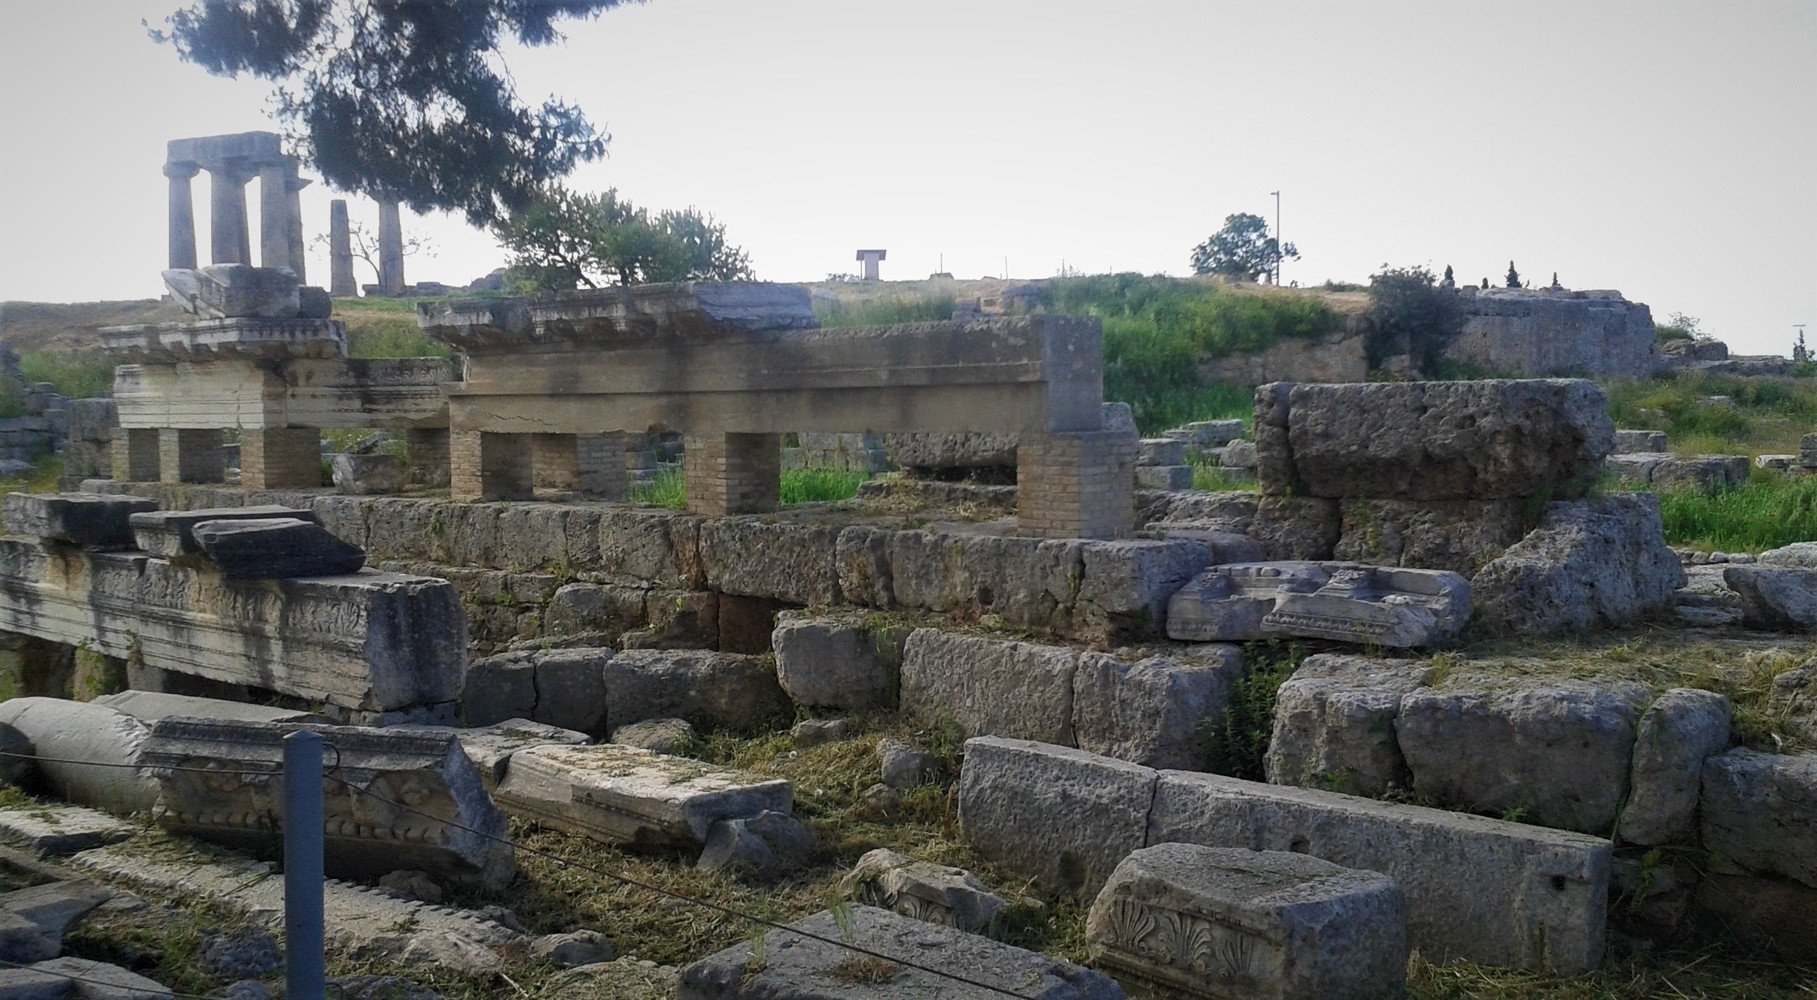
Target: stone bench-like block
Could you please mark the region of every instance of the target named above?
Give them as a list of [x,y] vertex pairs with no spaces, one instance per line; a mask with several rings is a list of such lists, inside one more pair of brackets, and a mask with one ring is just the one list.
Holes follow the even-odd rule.
[[1401,995],[1408,956],[1402,894],[1391,878],[1374,872],[1352,870],[1303,854],[1172,843],[1132,852],[1118,867],[1091,907],[1085,935],[1094,962],[1191,997],[1241,1000],[1262,997],[1284,1000],[1373,1000]]
[[37,494],[11,493],[6,496],[3,524],[7,535],[73,544],[89,548],[132,548],[135,540],[129,517],[134,513],[156,511],[157,503],[149,499],[127,496],[103,496],[86,493],[57,493]]
[[1669,451],[1668,436],[1665,431],[1645,430],[1616,429],[1612,454],[1619,455],[1641,453],[1665,453]]
[[1462,576],[1451,572],[1370,566],[1352,563],[1268,562],[1213,566],[1175,593],[1168,603],[1167,633],[1170,638],[1188,641],[1248,641],[1280,637],[1310,637],[1399,648],[1443,646],[1456,637],[1470,618],[1470,585]]
[[544,745],[523,750],[512,755],[505,778],[496,791],[499,803],[511,813],[534,819],[573,834],[644,850],[701,849],[713,824],[721,820],[751,818],[766,810],[785,815],[791,812],[792,786],[785,780],[755,778],[723,767],[619,745],[583,746]]
[[1061,891],[1097,893],[1121,859],[1140,847],[1172,842],[1302,853],[1350,868],[1381,872],[1396,880],[1405,895],[1409,945],[1434,962],[1457,960],[1572,974],[1596,968],[1604,947],[1612,846],[1604,838],[1310,789],[1276,786],[1198,772],[1159,771],[1079,751],[1023,741],[981,738],[967,741],[959,793],[960,819],[965,838],[979,853]]
[[[157,780],[163,805],[159,820],[166,828],[202,838],[240,845],[266,843],[284,824],[283,737],[302,730],[320,734],[329,775],[324,781],[327,872],[335,877],[375,877],[397,869],[422,869],[494,890],[504,887],[516,872],[504,816],[484,791],[479,774],[458,741],[450,734],[397,729],[170,718],[153,723],[140,763]],[[238,775],[219,773],[232,770],[257,772]]]
[[271,504],[236,508],[209,508],[179,511],[169,510],[153,510],[133,513],[129,519],[133,538],[138,548],[153,555],[173,559],[202,556],[202,548],[195,538],[194,526],[207,521],[297,519],[320,525],[320,518],[310,509]]
[[[1122,1000],[1126,994],[1110,977],[1051,957],[862,904],[843,914],[825,910],[787,926],[815,935],[813,939],[781,929],[768,931],[759,943],[740,943],[684,968],[676,994],[678,1000],[998,1000],[1006,994],[1043,1000]],[[987,989],[854,952],[842,942],[991,986]]]
[[252,520],[230,519],[199,522],[191,529],[204,558],[230,580],[286,579],[304,577],[331,577],[356,574],[366,562],[363,550],[334,536],[313,519],[273,518]]

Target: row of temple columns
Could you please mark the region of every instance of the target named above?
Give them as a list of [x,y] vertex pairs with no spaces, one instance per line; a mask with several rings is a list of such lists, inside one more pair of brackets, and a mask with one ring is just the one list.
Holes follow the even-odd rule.
[[169,181],[169,268],[194,269],[198,264],[191,181],[203,169],[210,175],[210,262],[214,264],[253,264],[245,187],[256,176],[260,183],[260,266],[289,268],[304,280],[304,242],[299,192],[311,182],[299,176],[296,158],[283,157],[262,162],[231,158],[208,164],[184,161],[167,162],[163,170]]

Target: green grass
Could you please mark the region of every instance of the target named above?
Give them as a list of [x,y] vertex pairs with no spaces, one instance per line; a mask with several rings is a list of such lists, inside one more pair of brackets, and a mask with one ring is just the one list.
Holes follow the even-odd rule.
[[838,300],[815,300],[813,309],[822,326],[833,328],[856,327],[950,320],[956,306],[956,298],[949,294],[930,294],[923,296],[898,296],[874,299]]
[[[782,472],[780,488],[782,505],[848,500],[856,495],[860,484],[870,478],[867,474],[829,469],[793,469]],[[663,470],[647,482],[633,484],[631,491],[631,502],[680,510],[686,507],[686,490],[683,474],[678,470]]]
[[24,476],[8,478],[0,478],[0,495],[13,492],[38,493],[57,491],[59,485],[58,481],[63,471],[62,457],[55,455],[46,455],[36,461],[31,472]]
[[[1745,378],[1692,372],[1648,380],[1616,380],[1607,385],[1610,413],[1619,428],[1666,430],[1675,454],[1733,453],[1737,454],[1796,453],[1800,436],[1817,428],[1817,378]],[[1733,407],[1705,404],[1704,398],[1725,395],[1734,401]]]
[[55,386],[58,392],[70,398],[90,398],[110,392],[113,385],[115,362],[99,350],[42,350],[27,352],[20,357],[20,369],[26,383],[48,382]]
[[1665,492],[1660,498],[1665,537],[1670,544],[1715,551],[1754,552],[1802,541],[1817,541],[1817,477],[1792,477],[1758,469],[1746,484],[1708,496],[1694,489]]

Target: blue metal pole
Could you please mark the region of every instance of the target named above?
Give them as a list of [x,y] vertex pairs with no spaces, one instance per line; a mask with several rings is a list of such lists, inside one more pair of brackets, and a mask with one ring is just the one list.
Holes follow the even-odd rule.
[[324,939],[324,845],[323,742],[319,734],[304,729],[283,737],[285,814],[283,823],[285,896],[286,992],[287,1000],[325,1000]]

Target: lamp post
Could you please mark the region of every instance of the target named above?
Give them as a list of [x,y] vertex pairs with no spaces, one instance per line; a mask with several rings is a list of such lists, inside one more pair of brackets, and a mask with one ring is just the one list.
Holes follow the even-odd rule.
[[1280,200],[1281,192],[1277,190],[1270,193],[1276,201],[1276,231],[1275,235],[1276,251],[1276,259],[1273,276],[1273,284],[1278,287],[1281,283],[1282,248],[1284,245],[1281,238],[1280,223]]

